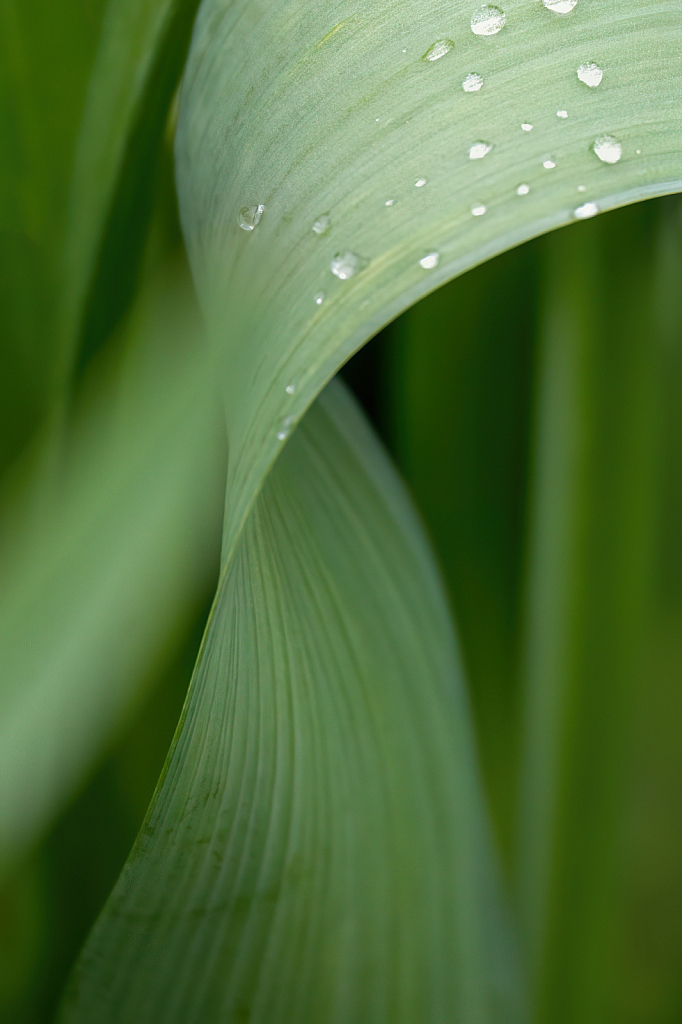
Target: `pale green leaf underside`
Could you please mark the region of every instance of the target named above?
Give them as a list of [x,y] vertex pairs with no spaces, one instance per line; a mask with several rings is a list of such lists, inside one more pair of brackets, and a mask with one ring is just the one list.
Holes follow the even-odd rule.
[[443,595],[410,505],[382,452],[340,385],[333,386],[313,407],[265,484],[222,579],[180,730],[158,795],[121,878],[81,958],[63,1019],[70,1022],[135,1020],[210,1024],[218,1021],[403,1024],[517,1019],[512,993],[503,991],[504,938],[491,909],[499,895],[485,835],[462,684]]
[[[199,12],[185,78],[177,140],[178,178],[183,223],[198,282],[223,361],[231,455],[225,545],[229,550],[267,467],[278,452],[278,425],[288,417],[297,418],[337,367],[385,322],[442,282],[504,249],[571,220],[579,204],[596,201],[602,209],[682,188],[682,1],[580,0],[569,15],[554,14],[538,0],[505,1],[506,26],[491,38],[474,35],[469,24],[477,0],[370,2],[316,0],[204,0]],[[329,270],[333,253],[349,249],[370,261],[354,278],[341,282]],[[611,166],[598,160],[590,145],[605,133],[622,145],[622,159]],[[261,203],[265,208],[259,226],[248,234],[237,225],[238,208]],[[604,71],[601,85],[592,89],[578,79],[577,67],[593,61]],[[452,49],[435,63],[421,59],[431,44],[446,37]],[[484,78],[480,92],[465,93],[461,81],[472,71]],[[483,159],[470,160],[468,148],[479,140],[494,147]],[[317,236],[311,226],[323,212],[331,215],[330,230]],[[435,250],[441,254],[437,269],[423,270],[418,260]],[[481,217],[470,212],[477,203],[488,207]],[[528,195],[515,194],[522,182],[529,185]],[[322,290],[326,299],[317,307],[313,297]]]

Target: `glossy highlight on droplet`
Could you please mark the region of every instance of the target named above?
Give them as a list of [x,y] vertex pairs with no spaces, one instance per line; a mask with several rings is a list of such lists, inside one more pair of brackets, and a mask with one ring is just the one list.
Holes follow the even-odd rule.
[[283,441],[288,437],[292,425],[294,421],[294,415],[289,415],[291,416],[284,417],[280,423],[280,425],[276,435],[278,440]]
[[588,62],[580,65],[577,69],[577,75],[578,79],[590,88],[594,88],[600,85],[603,77],[603,71],[595,62]]
[[473,13],[471,17],[471,29],[474,34],[482,36],[491,36],[497,34],[504,26],[506,22],[506,14],[499,8],[494,6],[484,5]]
[[392,199],[387,199],[384,203],[385,207],[390,207],[394,205],[396,200]]
[[325,297],[325,293],[322,291],[318,291],[314,297],[314,301],[316,305],[321,306],[324,301]]
[[530,193],[530,188],[528,184],[523,183],[518,186],[515,193],[519,196],[524,196]]
[[440,257],[438,252],[432,252],[420,259],[419,262],[420,266],[424,269],[433,269],[438,266]]
[[367,261],[351,250],[335,253],[330,263],[330,269],[333,274],[341,280],[347,280],[351,278],[366,266]]
[[237,218],[240,227],[246,231],[253,231],[260,221],[264,210],[264,205],[260,204],[256,205],[242,207],[238,212]]
[[574,211],[574,216],[578,219],[588,219],[595,216],[600,212],[597,204],[593,202],[587,202],[578,207]]
[[567,110],[561,109],[563,110],[558,110],[556,113],[557,118],[562,119],[566,119],[568,118],[568,114]]
[[577,0],[542,0],[545,8],[555,13],[562,14],[566,14],[571,13],[577,4]]
[[479,140],[471,145],[468,152],[469,159],[474,160],[484,158],[493,148],[492,144]]
[[592,148],[595,154],[602,162],[610,164],[615,164],[621,159],[622,153],[622,146],[613,136],[607,135],[602,135],[596,139],[592,145]]
[[440,59],[450,52],[450,51],[454,45],[453,41],[449,39],[441,39],[432,44],[423,56],[423,60],[430,62],[434,62]]
[[471,211],[472,215],[477,217],[484,215],[487,211],[487,207],[483,204],[477,204],[471,207]]
[[481,75],[474,73],[468,73],[462,83],[463,90],[468,93],[477,92],[482,88],[483,83],[483,79]]
[[521,124],[521,129],[525,132],[529,132],[533,130],[533,125],[527,122],[525,122]]
[[556,163],[550,158],[548,158],[543,161],[543,168],[548,169],[553,169],[556,167]]
[[424,178],[419,178],[414,183],[416,188],[420,188],[426,185],[428,179]]
[[312,225],[312,230],[316,235],[321,235],[327,232],[331,225],[331,215],[328,213],[324,213],[319,216]]

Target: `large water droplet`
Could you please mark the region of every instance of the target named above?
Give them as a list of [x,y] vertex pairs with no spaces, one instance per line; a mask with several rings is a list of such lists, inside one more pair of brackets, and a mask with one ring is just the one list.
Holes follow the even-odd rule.
[[420,178],[415,181],[415,187],[420,188],[424,186],[427,182],[427,178]]
[[524,196],[529,194],[530,189],[529,185],[524,183],[519,185],[516,190],[516,194],[520,196]]
[[472,215],[477,217],[484,215],[487,211],[487,207],[483,204],[475,204],[471,209]]
[[553,169],[556,167],[556,163],[550,158],[548,158],[543,161],[543,168],[548,169]]
[[320,235],[324,234],[328,230],[331,225],[331,215],[328,213],[324,213],[316,219],[312,226],[312,230],[315,234]]
[[465,92],[470,93],[479,91],[483,84],[483,77],[476,73],[468,73],[462,83],[462,87]]
[[559,14],[569,14],[575,7],[578,0],[543,0],[544,6],[549,10]]
[[319,291],[314,297],[314,301],[316,305],[320,306],[324,301],[325,297],[325,293],[323,291]]
[[345,251],[334,254],[330,264],[330,269],[333,274],[341,280],[346,280],[352,277],[366,266],[367,261],[352,251]]
[[574,210],[574,216],[578,219],[587,219],[596,215],[600,212],[597,204],[593,202],[586,202]]
[[529,132],[533,130],[533,125],[527,122],[525,122],[521,124],[521,129],[526,132]]
[[506,22],[506,16],[502,10],[494,6],[484,5],[472,14],[471,19],[471,28],[473,33],[477,35],[490,36],[499,32],[504,26]]
[[427,269],[433,269],[438,266],[440,257],[438,252],[432,252],[420,259],[419,263],[422,268]]
[[597,138],[593,144],[592,148],[596,156],[602,161],[609,164],[615,164],[621,159],[622,153],[622,146],[615,138],[609,135],[604,135]]
[[472,160],[484,158],[492,149],[492,144],[482,141],[477,141],[469,147],[469,158]]
[[427,50],[422,59],[432,62],[437,61],[448,53],[454,45],[453,41],[449,39],[442,39],[433,43],[431,47]]
[[264,205],[260,204],[258,205],[241,207],[238,213],[238,222],[240,227],[246,231],[252,231],[260,222],[264,209]]
[[601,83],[603,75],[602,69],[596,63],[588,62],[579,66],[577,70],[577,75],[579,80],[591,88],[595,88]]

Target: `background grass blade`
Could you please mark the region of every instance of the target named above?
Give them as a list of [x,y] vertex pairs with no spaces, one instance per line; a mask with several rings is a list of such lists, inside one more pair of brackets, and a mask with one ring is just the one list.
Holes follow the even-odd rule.
[[511,1021],[519,1015],[518,974],[499,909],[499,895],[481,808],[463,689],[440,585],[407,498],[359,413],[337,384],[311,410],[269,477],[222,579],[180,730],[156,799],[126,868],[82,956],[62,1020],[69,1023],[134,1018],[152,1022],[237,1020],[409,1022],[424,1020]]

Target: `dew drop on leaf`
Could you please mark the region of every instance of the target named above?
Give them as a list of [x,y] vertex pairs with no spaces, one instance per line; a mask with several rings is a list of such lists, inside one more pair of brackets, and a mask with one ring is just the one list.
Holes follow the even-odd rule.
[[615,138],[609,135],[602,135],[596,139],[592,146],[595,155],[603,162],[610,164],[615,164],[621,159],[622,153],[622,146]]
[[246,231],[252,231],[260,222],[264,209],[264,205],[259,204],[252,206],[246,206],[241,208],[238,213],[238,222],[240,227]]
[[427,178],[420,178],[415,181],[415,187],[420,188],[424,186],[427,182]]
[[277,440],[283,441],[287,438],[294,420],[294,416],[286,416],[280,423],[277,433]]
[[483,84],[483,79],[479,74],[473,73],[468,73],[462,83],[462,87],[465,92],[470,93],[479,91]]
[[484,5],[472,14],[471,19],[471,30],[475,35],[490,36],[496,34],[503,28],[506,22],[506,16],[502,10],[494,6]]
[[471,212],[473,216],[480,216],[484,215],[487,211],[487,207],[483,204],[476,204],[471,208]]
[[432,252],[420,259],[419,264],[424,269],[433,269],[438,266],[440,257],[438,252]]
[[575,7],[578,0],[543,0],[544,6],[549,10],[555,13],[562,14],[569,14]]
[[530,188],[528,184],[523,183],[518,186],[516,190],[516,194],[520,196],[524,196],[528,194],[530,190]]
[[325,297],[325,293],[323,291],[319,291],[314,297],[314,301],[316,305],[320,306],[324,301]]
[[548,158],[543,161],[543,168],[548,169],[553,169],[556,167],[556,163],[550,158]]
[[386,207],[390,207],[394,205],[396,200],[392,199],[387,199],[384,204]]
[[451,50],[454,45],[453,41],[449,39],[441,39],[432,44],[423,56],[423,60],[431,62],[435,62],[447,54]]
[[333,274],[341,280],[348,280],[365,267],[367,261],[354,252],[348,250],[334,254],[330,264],[330,269]]
[[568,117],[568,112],[565,110],[559,110],[556,112],[556,116],[561,119],[567,119]]
[[533,129],[533,125],[527,122],[525,122],[521,124],[521,129],[525,132],[529,132]]
[[587,219],[599,214],[599,208],[597,204],[593,202],[587,202],[578,207],[574,211],[574,216],[578,219]]
[[320,235],[324,234],[328,230],[331,225],[331,215],[328,213],[324,213],[316,219],[312,226],[312,230],[315,234]]
[[577,75],[580,81],[591,88],[595,88],[601,83],[603,75],[602,69],[595,63],[588,62],[579,66],[577,70]]
[[482,141],[478,141],[470,146],[468,153],[470,160],[483,159],[492,149],[492,144]]

